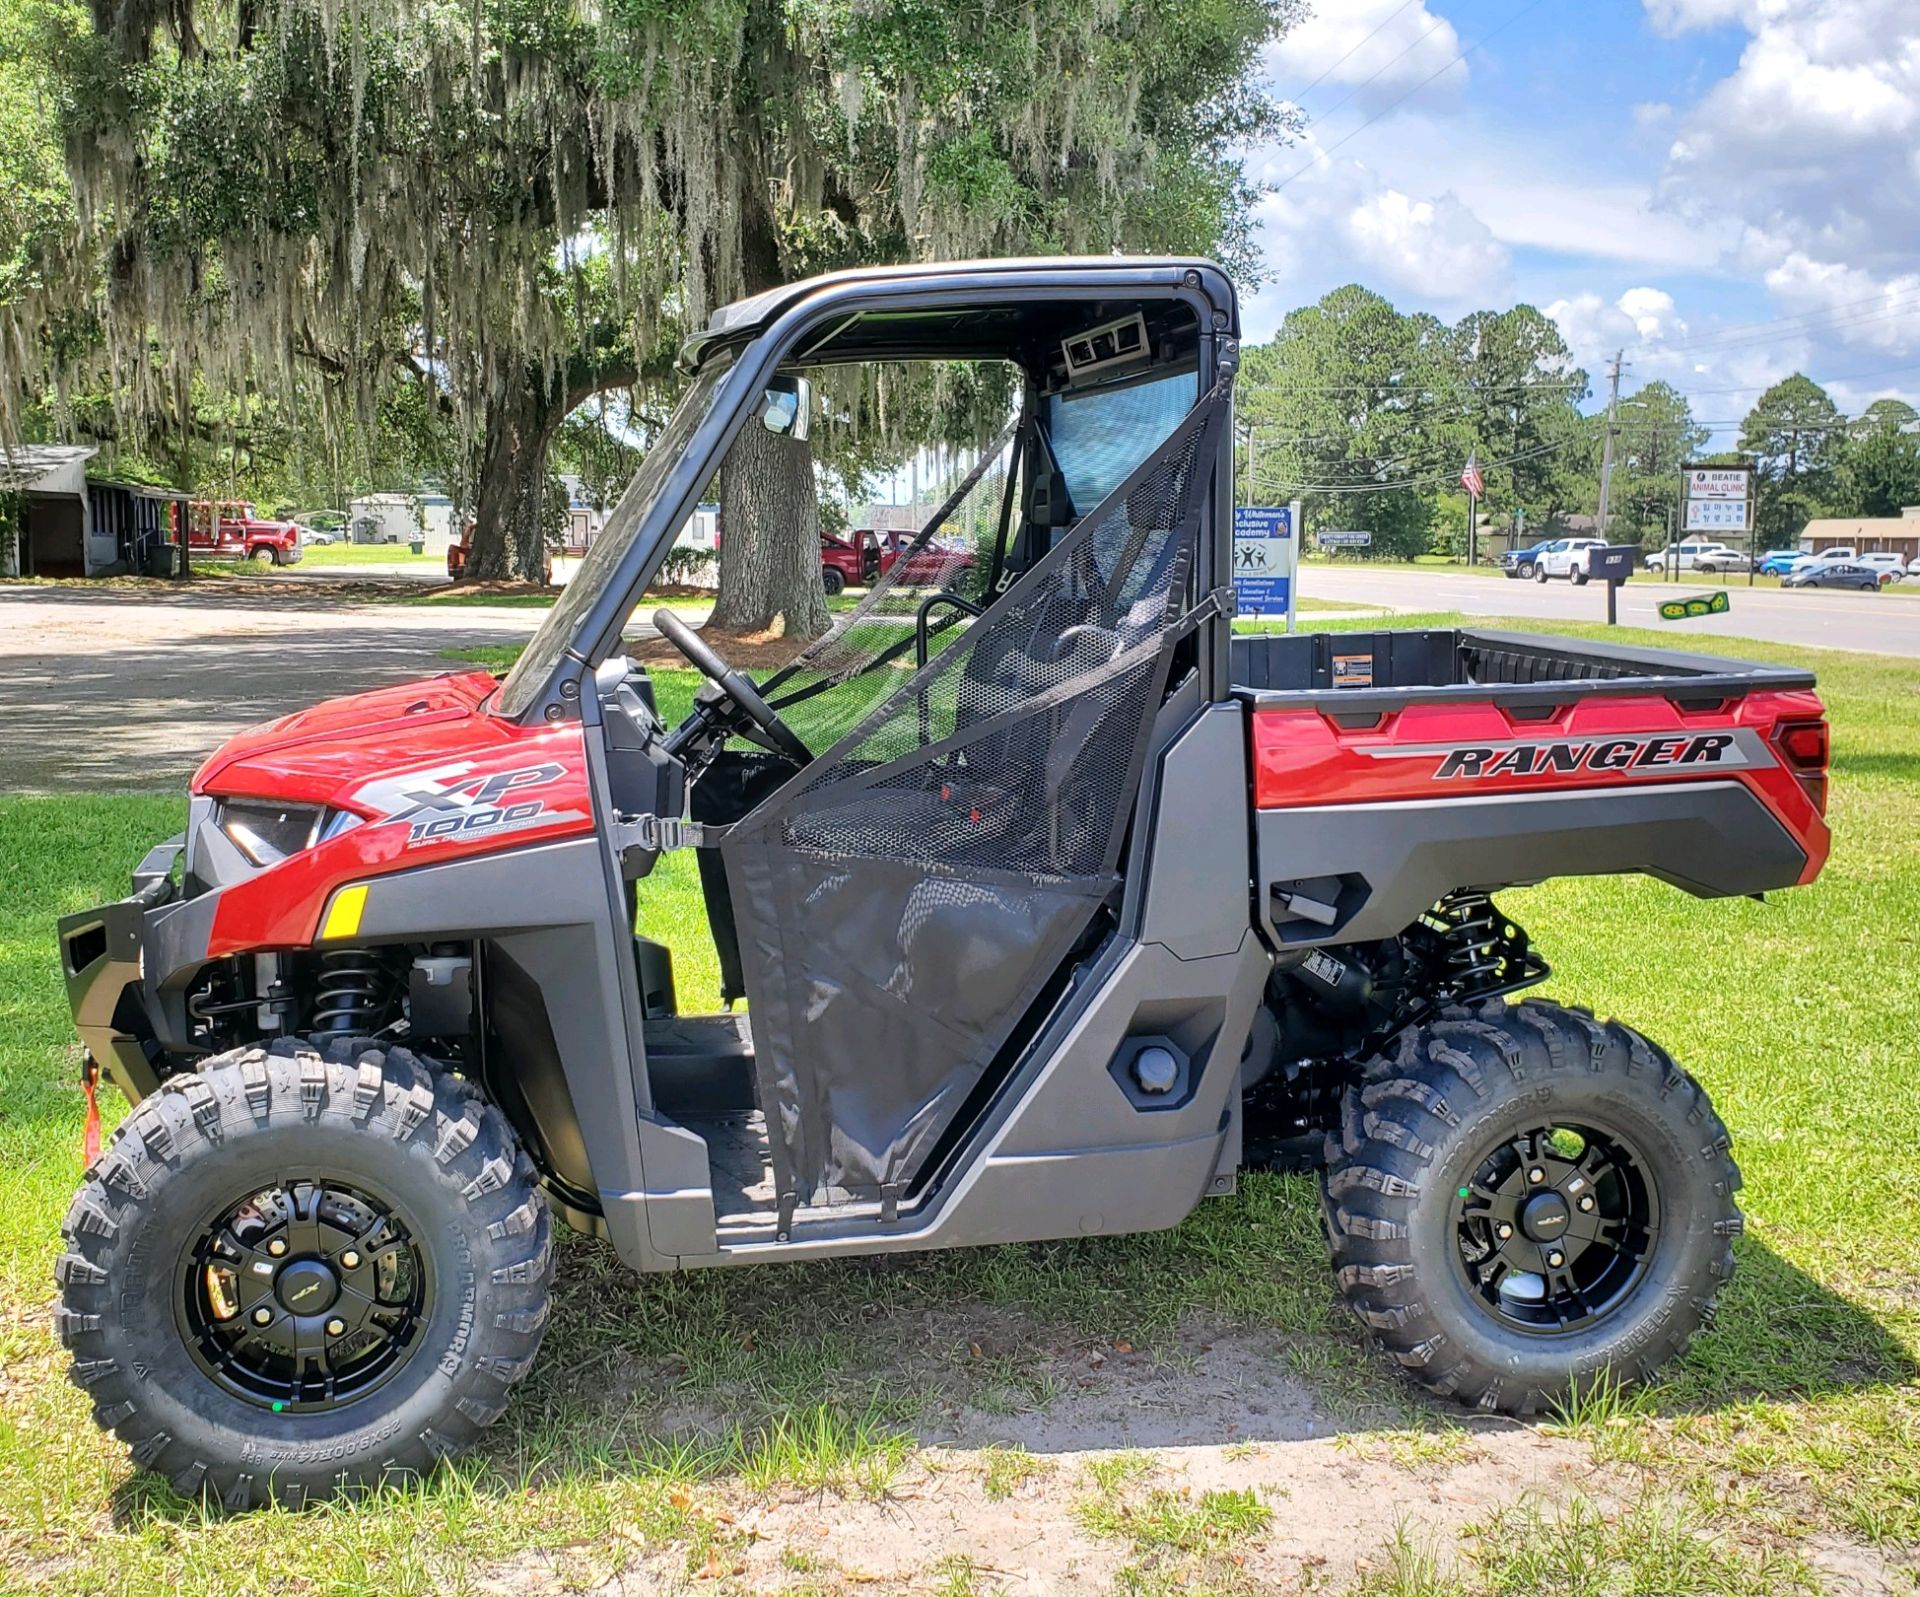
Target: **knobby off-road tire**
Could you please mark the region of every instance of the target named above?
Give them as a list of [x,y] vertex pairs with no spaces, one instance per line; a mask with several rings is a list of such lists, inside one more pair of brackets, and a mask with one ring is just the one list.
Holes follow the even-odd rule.
[[[179,1491],[241,1509],[269,1498],[295,1504],[387,1478],[417,1475],[471,1445],[502,1412],[510,1389],[529,1370],[548,1320],[553,1221],[506,1119],[464,1082],[429,1070],[407,1050],[350,1039],[308,1044],[288,1040],[213,1057],[195,1075],[175,1077],[133,1109],[84,1180],[64,1220],[57,1330],[73,1357],[69,1376],[93,1399],[95,1420],[127,1444],[136,1463],[166,1476]],[[371,1388],[336,1404],[325,1398],[272,1407],[271,1394],[242,1395],[205,1363],[206,1317],[192,1296],[205,1269],[194,1261],[223,1218],[264,1189],[312,1194],[316,1182],[383,1207],[413,1252],[409,1266],[423,1283],[411,1331]],[[340,1233],[317,1224],[273,1261],[266,1231],[242,1272],[297,1264],[303,1236],[325,1239],[305,1250],[340,1261]],[[280,1313],[285,1283],[275,1281],[257,1311]],[[340,1312],[359,1311],[343,1290]]]
[[[1391,1056],[1373,1059],[1344,1101],[1341,1132],[1329,1136],[1323,1193],[1336,1277],[1342,1296],[1386,1351],[1430,1391],[1485,1410],[1529,1415],[1605,1373],[1629,1384],[1649,1381],[1711,1319],[1713,1300],[1733,1271],[1732,1239],[1743,1229],[1734,1196],[1740,1185],[1726,1130],[1703,1090],[1660,1048],[1624,1025],[1535,999],[1509,1006],[1499,1000],[1453,1010],[1400,1036]],[[1586,1323],[1523,1327],[1508,1322],[1507,1313],[1551,1314],[1549,1309],[1486,1294],[1469,1253],[1481,1219],[1469,1219],[1493,1159],[1537,1128],[1585,1127],[1628,1148],[1655,1207],[1657,1227],[1608,1307]],[[1608,1209],[1604,1186],[1574,1186],[1565,1162],[1548,1152],[1535,1162],[1520,1157],[1519,1192],[1534,1173]],[[1517,1247],[1528,1247],[1532,1232],[1522,1225]],[[1552,1220],[1550,1203],[1534,1220]]]

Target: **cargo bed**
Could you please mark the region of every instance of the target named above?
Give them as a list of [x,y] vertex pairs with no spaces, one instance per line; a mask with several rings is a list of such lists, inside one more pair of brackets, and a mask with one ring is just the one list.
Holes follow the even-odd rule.
[[1811,689],[1815,679],[1808,671],[1678,651],[1598,643],[1537,634],[1471,629],[1409,630],[1237,635],[1231,641],[1231,680],[1237,695],[1261,707],[1339,704],[1340,711],[1364,714],[1403,708],[1412,703],[1472,699],[1513,706],[1565,704],[1571,697],[1655,691],[1692,704],[1720,700],[1759,690]]

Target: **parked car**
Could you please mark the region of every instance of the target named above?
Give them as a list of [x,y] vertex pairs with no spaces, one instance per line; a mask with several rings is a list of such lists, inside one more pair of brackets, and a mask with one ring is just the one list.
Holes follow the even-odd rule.
[[338,541],[336,534],[323,528],[311,527],[295,523],[303,545],[324,546],[333,544]]
[[1799,560],[1792,569],[1799,570],[1813,564],[1851,561],[1857,559],[1857,550],[1851,546],[1836,546],[1817,552],[1803,552]]
[[1886,551],[1867,552],[1857,557],[1857,563],[1869,566],[1888,574],[1887,579],[1896,581],[1908,574],[1908,565],[1905,559],[1897,553]]
[[964,545],[944,542],[937,536],[916,551],[911,549],[918,535],[895,531],[880,534],[878,570],[890,576],[904,558],[905,564],[896,580],[914,586],[947,586],[951,579],[975,566],[974,552]]
[[823,587],[828,596],[836,595],[849,585],[871,583],[881,568],[881,552],[877,535],[872,528],[859,528],[841,536],[825,533],[820,534]]
[[1589,578],[1588,560],[1591,550],[1607,547],[1605,540],[1596,538],[1557,539],[1537,551],[1532,574],[1537,582],[1544,583],[1551,577],[1566,577],[1575,585],[1583,585]]
[[1801,562],[1809,557],[1798,549],[1768,550],[1763,555],[1756,569],[1759,575],[1785,576]]
[[[456,582],[463,580],[475,524],[470,519],[463,527],[459,537],[449,542],[446,558],[446,569],[449,579]],[[551,587],[553,583],[553,550],[549,548],[543,552],[542,585]]]
[[298,563],[302,557],[300,530],[295,523],[260,517],[251,502],[196,500],[188,506],[188,546],[193,554],[219,558],[246,559],[268,567]]
[[1857,560],[1830,561],[1822,560],[1812,562],[1787,575],[1781,585],[1786,588],[1846,588],[1874,591],[1895,579],[1894,575],[1880,568],[1864,564]]
[[1650,554],[1645,559],[1645,567],[1651,571],[1677,570],[1707,573],[1747,570],[1751,562],[1750,555],[1721,543],[1703,540],[1689,540]]
[[1510,579],[1528,580],[1534,578],[1537,559],[1542,552],[1550,546],[1550,540],[1544,540],[1522,549],[1510,550],[1501,556],[1500,567],[1503,575]]

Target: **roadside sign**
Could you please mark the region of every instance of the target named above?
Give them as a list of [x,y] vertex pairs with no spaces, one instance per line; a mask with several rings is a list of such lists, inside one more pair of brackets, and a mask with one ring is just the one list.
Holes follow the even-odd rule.
[[1291,625],[1293,602],[1293,580],[1297,565],[1293,507],[1239,506],[1234,513],[1233,574],[1237,612],[1244,615],[1285,615]]
[[1344,547],[1370,547],[1372,536],[1369,530],[1322,530],[1316,534],[1317,542],[1323,547],[1331,548]]
[[1710,594],[1660,602],[1657,612],[1662,620],[1681,620],[1728,613],[1731,609],[1728,593],[1723,589]]
[[1745,465],[1726,466],[1690,466],[1681,468],[1683,502],[1680,522],[1682,534],[1705,533],[1751,537],[1754,531],[1752,497],[1753,467]]
[[1716,498],[1690,499],[1685,502],[1684,530],[1688,532],[1705,531],[1746,533],[1751,531],[1749,503],[1745,499],[1731,500]]
[[1690,468],[1683,471],[1686,487],[1686,498],[1696,500],[1745,500],[1749,497],[1748,486],[1748,470],[1743,467]]

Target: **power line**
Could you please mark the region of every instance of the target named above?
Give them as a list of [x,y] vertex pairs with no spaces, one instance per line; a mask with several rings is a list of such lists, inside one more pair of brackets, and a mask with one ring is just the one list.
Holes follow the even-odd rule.
[[[1320,156],[1329,155],[1371,126],[1451,68],[1465,59],[1493,38],[1539,6],[1544,0],[1528,0],[1521,8],[1427,76],[1404,92],[1335,143],[1321,147]],[[1311,160],[1273,187],[1276,193],[1311,169],[1317,163]]]
[[[1454,480],[1459,470],[1454,469],[1401,479],[1359,484],[1305,484],[1282,480],[1263,481],[1257,486],[1263,492],[1282,487],[1293,493],[1343,494],[1392,491]],[[1480,462],[1483,469],[1519,463],[1565,449],[1580,441],[1570,439],[1535,447],[1511,456]]]
[[1683,343],[1773,329],[1793,322],[1810,319],[1821,319],[1837,313],[1881,306],[1893,299],[1909,293],[1920,293],[1920,289],[1883,291],[1857,300],[1843,302],[1785,317],[1770,317],[1746,323],[1733,324],[1699,335],[1699,339],[1678,341]]
[[1418,0],[1403,0],[1402,4],[1380,23],[1370,30],[1352,47],[1338,58],[1305,87],[1290,99],[1297,108],[1308,94],[1402,14]]
[[1373,73],[1358,83],[1323,113],[1311,119],[1312,124],[1317,124],[1331,117],[1347,104],[1364,88],[1421,44],[1442,26],[1445,19],[1437,16],[1427,29],[1377,68]]

